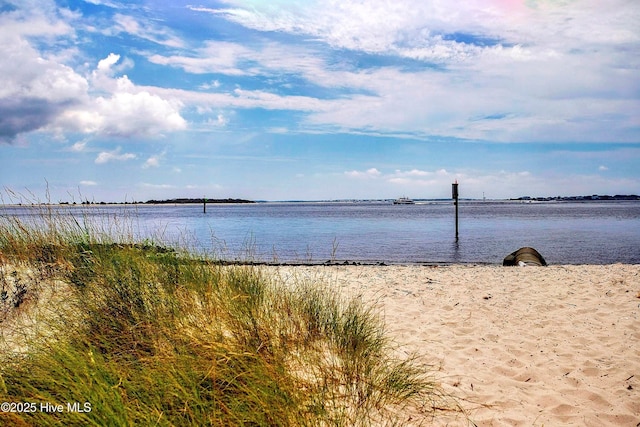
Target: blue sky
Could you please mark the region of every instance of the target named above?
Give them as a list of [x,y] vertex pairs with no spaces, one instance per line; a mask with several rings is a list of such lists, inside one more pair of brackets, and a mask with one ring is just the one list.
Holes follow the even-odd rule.
[[451,182],[459,180],[461,197],[507,198],[525,196],[640,193],[640,5],[634,0],[517,1],[513,0],[405,0],[229,1],[0,0],[0,182],[5,189],[45,199],[47,190],[51,201],[128,201],[178,197],[241,198],[261,200],[379,198],[437,198],[450,196]]

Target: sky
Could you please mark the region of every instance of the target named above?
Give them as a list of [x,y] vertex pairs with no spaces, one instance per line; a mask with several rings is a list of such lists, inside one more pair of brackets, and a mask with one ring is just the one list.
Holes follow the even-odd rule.
[[636,0],[465,0],[190,0],[186,1],[54,0],[0,0],[0,182],[4,203],[23,197],[52,202],[95,201],[118,202],[182,197],[243,198],[254,200],[307,200],[413,198],[448,198],[457,179],[461,198],[504,198],[596,194],[640,194],[640,3]]

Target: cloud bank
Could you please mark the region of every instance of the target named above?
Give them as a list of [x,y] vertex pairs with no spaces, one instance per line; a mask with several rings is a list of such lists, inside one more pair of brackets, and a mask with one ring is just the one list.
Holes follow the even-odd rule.
[[0,88],[0,142],[11,143],[20,135],[35,131],[48,131],[60,136],[70,133],[78,133],[124,138],[156,136],[168,132],[186,129],[187,124],[180,114],[182,104],[176,100],[165,99],[138,88],[125,76],[116,76],[114,67],[120,59],[119,55],[113,53],[98,62],[92,73],[84,75],[62,62],[75,53],[67,49],[57,51],[51,47],[75,38],[76,34],[71,25],[76,17],[70,10],[57,8],[50,2],[30,10],[22,7],[0,14],[0,71],[3,77],[3,84]]
[[[468,1],[463,5],[442,1],[417,2],[409,0],[360,2],[346,1],[275,2],[227,1],[227,8],[191,7],[195,11],[220,17],[263,33],[276,32],[313,39],[338,51],[368,56],[371,66],[359,62],[357,69],[315,50],[313,43],[292,49],[272,43],[249,47],[226,43],[208,43],[196,56],[163,58],[158,56],[150,59],[195,73],[212,72],[233,75],[249,74],[266,76],[276,73],[296,75],[319,87],[348,87],[355,93],[324,100],[322,106],[310,113],[303,124],[312,128],[354,132],[411,133],[420,138],[445,137],[504,142],[616,141],[636,143],[639,123],[633,111],[638,109],[640,58],[628,55],[640,48],[640,8],[625,1],[541,2]],[[377,65],[384,58],[395,58],[390,66]]]

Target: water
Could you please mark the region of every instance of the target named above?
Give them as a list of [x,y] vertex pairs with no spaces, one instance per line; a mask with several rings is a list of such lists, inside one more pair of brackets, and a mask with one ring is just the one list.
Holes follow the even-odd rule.
[[[523,246],[535,247],[550,264],[579,264],[640,263],[640,202],[553,202],[531,203],[507,202],[463,202],[459,206],[459,241],[455,240],[454,206],[450,202],[438,202],[410,205],[397,205],[379,202],[339,203],[274,203],[207,205],[207,213],[203,214],[201,205],[172,205],[100,206],[56,208],[102,222],[131,222],[139,238],[159,236],[166,241],[185,243],[191,247],[223,258],[272,262],[306,262],[345,261],[399,263],[480,263],[499,264],[506,255]],[[34,208],[20,207],[1,207],[1,215],[32,215]]]

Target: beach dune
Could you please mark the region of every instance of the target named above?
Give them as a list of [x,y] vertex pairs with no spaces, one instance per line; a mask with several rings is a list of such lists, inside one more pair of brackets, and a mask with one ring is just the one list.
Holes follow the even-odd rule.
[[[359,296],[378,307],[391,336],[406,354],[416,354],[420,362],[432,365],[443,388],[457,398],[465,414],[443,413],[434,421],[437,425],[517,426],[640,426],[640,265],[582,265],[539,267],[465,266],[353,266],[273,267],[282,280],[321,280],[348,296]],[[431,425],[434,420],[421,418],[419,414],[407,414],[408,425]]]

